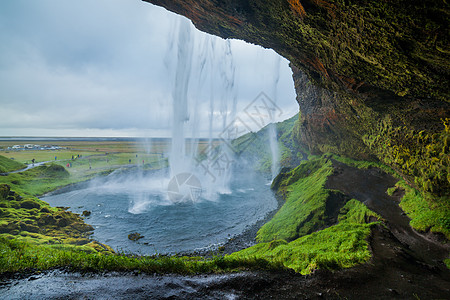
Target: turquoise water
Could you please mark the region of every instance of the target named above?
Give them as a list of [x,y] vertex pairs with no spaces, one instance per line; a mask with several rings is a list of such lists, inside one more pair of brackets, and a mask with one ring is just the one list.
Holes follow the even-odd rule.
[[[275,209],[277,205],[276,200],[268,184],[268,179],[254,172],[241,170],[233,174],[229,194],[220,194],[214,199],[205,199],[201,193],[199,198],[191,199],[181,203],[174,203],[167,197],[167,186],[169,181],[164,174],[153,173],[145,175],[141,173],[113,174],[105,178],[91,181],[88,186],[72,191],[41,198],[53,206],[65,206],[70,207],[70,211],[81,214],[85,210],[91,211],[91,215],[86,218],[86,222],[95,228],[93,238],[112,247],[116,250],[128,253],[147,254],[156,254],[175,253],[203,249],[224,243],[229,238],[240,233],[248,226],[265,217],[267,213]],[[145,237],[136,242],[128,240],[128,234],[137,232]]]

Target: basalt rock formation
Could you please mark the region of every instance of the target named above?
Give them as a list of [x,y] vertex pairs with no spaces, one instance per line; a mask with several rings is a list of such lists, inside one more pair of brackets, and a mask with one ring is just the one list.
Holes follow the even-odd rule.
[[431,198],[449,199],[450,193],[450,160],[449,149],[450,129],[449,80],[450,76],[449,5],[445,0],[363,0],[195,0],[144,0],[190,18],[198,29],[225,38],[237,38],[272,49],[290,60],[300,109],[299,124],[297,128],[297,140],[313,153],[332,152],[360,159],[378,159],[395,169],[412,185]]

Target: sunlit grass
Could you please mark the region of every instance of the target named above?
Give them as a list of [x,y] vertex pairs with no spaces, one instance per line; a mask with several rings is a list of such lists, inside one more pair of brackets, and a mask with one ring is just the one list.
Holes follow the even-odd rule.
[[330,191],[323,188],[328,177],[332,172],[331,162],[326,162],[322,159],[318,159],[313,161],[305,161],[299,166],[286,175],[279,187],[286,190],[286,202],[270,221],[264,225],[258,232],[257,239],[262,242],[265,242],[277,239],[291,240],[299,236],[309,232],[311,228],[321,222],[318,218],[324,215],[325,209],[325,203]]
[[434,233],[442,233],[450,240],[450,203],[449,199],[442,199],[439,201],[432,201],[428,200],[418,191],[406,184],[404,180],[397,182],[396,186],[402,189],[406,192],[401,201],[400,206],[407,214],[410,219],[411,217],[410,225],[417,230],[423,232],[430,231]]
[[195,274],[202,273],[239,271],[249,269],[279,269],[284,267],[276,263],[273,263],[263,259],[252,258],[246,259],[237,259],[230,257],[217,256],[212,258],[177,256],[133,256],[122,254],[101,253],[69,245],[38,245],[28,242],[14,239],[10,240],[0,236],[0,273],[30,270],[46,270],[52,268],[62,268],[69,269],[73,271],[139,271],[147,273],[158,273]]
[[21,169],[25,167],[26,166],[21,163],[10,159],[8,159],[0,154],[0,173],[8,172],[17,170]]
[[283,239],[274,239],[273,241],[261,243],[230,255],[230,257],[237,259],[263,259],[271,262],[275,262],[302,274],[307,274],[316,269],[329,269],[333,270],[343,268],[348,268],[368,261],[371,256],[368,246],[367,238],[370,234],[371,228],[375,223],[366,223],[369,216],[377,216],[363,204],[358,201],[353,199],[346,204],[341,210],[341,214],[339,218],[339,223],[327,228],[299,238],[289,242]]

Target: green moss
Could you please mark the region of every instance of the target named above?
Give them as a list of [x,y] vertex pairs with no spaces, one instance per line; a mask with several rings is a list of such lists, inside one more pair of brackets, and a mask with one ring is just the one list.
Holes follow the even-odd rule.
[[9,185],[0,184],[0,190],[7,190],[9,197],[0,199],[0,214],[1,218],[0,223],[0,234],[11,236],[21,239],[26,237],[32,239],[36,243],[51,243],[62,242],[72,244],[79,244],[88,238],[89,234],[93,229],[90,225],[85,224],[81,218],[77,215],[62,209],[51,207],[46,203],[37,198],[30,196],[24,196],[10,189]]
[[240,259],[217,257],[210,259],[195,257],[161,256],[132,256],[107,252],[99,252],[87,245],[79,246],[64,244],[55,244],[51,245],[41,244],[35,244],[31,239],[12,239],[0,236],[0,274],[7,272],[14,272],[28,270],[44,270],[63,267],[75,271],[127,271],[136,270],[152,274],[159,273],[193,274],[214,272],[235,271],[246,269],[278,269],[283,267],[276,263],[271,263],[261,259]]
[[450,157],[449,145],[450,135],[450,119],[442,119],[444,127],[442,131],[435,133],[411,130],[405,127],[395,127],[390,119],[386,119],[380,122],[377,128],[369,135],[365,136],[364,140],[371,149],[377,153],[378,157],[386,164],[390,165],[406,177],[410,182],[414,183],[415,187],[423,193],[425,197],[437,199],[442,198],[448,199],[450,196]]
[[284,191],[287,195],[286,202],[270,221],[261,227],[257,235],[257,240],[261,242],[265,242],[277,239],[291,240],[305,234],[309,233],[318,226],[323,226],[326,220],[318,220],[324,216],[327,198],[330,197],[330,191],[323,189],[327,178],[332,172],[331,161],[327,162],[323,159],[317,159],[315,160],[302,162],[297,168],[286,174],[279,187],[280,191]]
[[367,223],[369,216],[379,217],[370,211],[366,206],[358,201],[353,199],[347,203],[341,210],[339,217],[339,223],[327,228],[299,238],[288,243],[284,240],[275,240],[270,242],[260,243],[254,246],[232,254],[231,253],[230,257],[241,259],[243,258],[264,259],[270,262],[278,262],[285,266],[303,274],[307,274],[316,269],[332,269],[347,268],[367,261],[371,255],[368,249],[367,237],[370,235],[370,228],[374,223]]
[[446,264],[447,268],[449,268],[450,270],[450,257],[449,259],[445,259],[444,262]]
[[352,199],[345,204],[341,209],[338,219],[340,223],[350,223],[361,224],[370,223],[370,216],[377,220],[382,220],[382,217],[377,214],[369,209],[365,205],[354,199]]
[[390,187],[392,188],[387,188],[389,189],[385,192],[390,196],[392,196],[397,189],[397,187]]
[[430,231],[434,233],[441,233],[445,235],[447,239],[450,239],[450,203],[447,201],[441,201],[437,202],[428,200],[424,197],[416,190],[407,185],[405,181],[399,181],[396,186],[405,190],[405,194],[401,201],[400,206],[407,214],[411,220],[410,225],[417,230],[424,232]]

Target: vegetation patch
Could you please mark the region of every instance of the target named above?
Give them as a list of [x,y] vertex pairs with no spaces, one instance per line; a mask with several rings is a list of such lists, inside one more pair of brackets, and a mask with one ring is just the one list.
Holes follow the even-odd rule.
[[411,219],[410,224],[413,228],[419,231],[424,232],[442,233],[448,239],[450,239],[450,206],[448,202],[444,201],[432,201],[426,198],[418,191],[410,186],[404,181],[401,181],[397,183],[396,187],[404,190],[405,194],[401,201],[400,206],[407,214],[410,219]]
[[24,168],[27,166],[24,164],[11,159],[9,159],[1,155],[0,156],[0,173],[4,173],[19,170]]
[[241,259],[219,256],[209,259],[201,257],[157,256],[133,256],[122,254],[115,254],[108,252],[98,252],[92,247],[84,247],[63,244],[57,245],[37,245],[29,241],[0,237],[0,274],[30,270],[47,270],[53,268],[63,268],[75,271],[89,272],[114,271],[137,271],[151,274],[160,273],[188,274],[229,272],[253,269],[277,269],[284,268],[282,265],[258,258]]
[[329,269],[333,270],[341,268],[347,268],[367,261],[371,256],[368,246],[367,239],[371,232],[370,228],[376,223],[369,222],[370,216],[381,218],[357,200],[353,199],[345,204],[340,211],[338,224],[299,238],[289,242],[283,239],[276,239],[272,241],[260,243],[254,246],[232,254],[229,257],[251,259],[264,259],[270,262],[277,262],[302,274],[308,274],[317,269]]
[[450,119],[446,118],[443,122],[443,130],[435,133],[430,133],[409,129],[405,127],[399,127],[393,126],[391,120],[387,119],[381,121],[373,133],[365,136],[364,141],[377,155],[386,164],[390,165],[402,174],[419,190],[428,198],[432,198],[438,201],[448,201],[450,198],[450,153],[449,149],[450,137]]
[[[250,132],[232,141],[232,146],[236,154],[240,157],[252,163],[258,171],[267,172],[271,172],[272,160],[272,156],[270,148],[269,131],[269,125],[256,133]],[[279,151],[280,167],[296,167],[303,158],[305,150],[301,148],[296,141],[294,136],[296,125],[298,122],[298,114],[289,119],[275,124],[276,128],[276,139]]]
[[266,242],[277,239],[292,240],[302,235],[308,234],[322,227],[326,224],[326,217],[325,213],[327,201],[332,195],[331,191],[327,190],[323,188],[327,178],[332,172],[331,161],[326,162],[325,159],[318,159],[311,161],[304,161],[298,167],[286,174],[281,175],[273,181],[280,182],[278,188],[286,197],[286,202],[270,221],[261,227],[257,235],[257,240],[261,242]]
[[326,156],[312,158],[308,161],[303,161],[298,167],[287,173],[282,173],[274,180],[273,188],[277,188],[279,193],[286,198],[286,202],[274,217],[259,229],[257,239],[261,242],[254,246],[232,254],[228,257],[243,259],[264,259],[270,262],[275,262],[306,275],[316,269],[332,269],[347,268],[367,261],[371,256],[368,246],[367,238],[370,234],[370,229],[381,217],[370,210],[358,200],[346,198],[342,193],[324,188],[327,179],[333,172],[331,160]]
[[[50,207],[47,203],[32,196],[22,195],[12,190],[8,184],[0,184],[0,236],[5,236],[9,238],[15,238],[19,240],[26,240],[36,244],[60,244],[87,245],[93,242],[88,238],[93,228],[85,223],[78,215],[70,212],[62,208],[56,208]],[[109,247],[107,251],[113,251]]]

